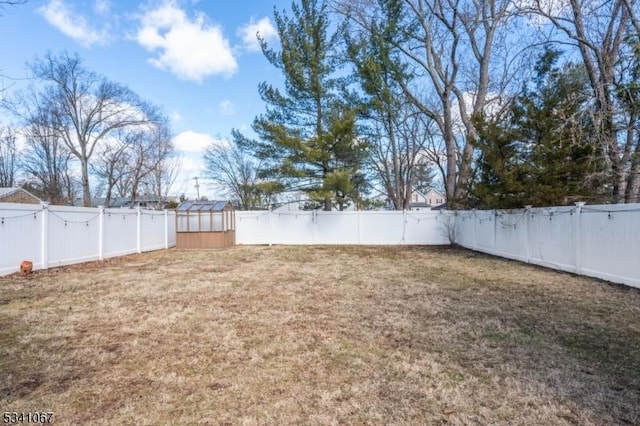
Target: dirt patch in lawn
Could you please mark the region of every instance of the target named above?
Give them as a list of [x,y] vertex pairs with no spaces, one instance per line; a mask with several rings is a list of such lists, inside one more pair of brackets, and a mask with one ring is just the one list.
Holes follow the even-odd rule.
[[162,251],[34,274],[29,280],[16,276],[0,279],[0,408],[4,411],[53,411],[56,424],[342,424],[613,424],[640,424],[640,291],[447,247],[237,247],[218,251]]

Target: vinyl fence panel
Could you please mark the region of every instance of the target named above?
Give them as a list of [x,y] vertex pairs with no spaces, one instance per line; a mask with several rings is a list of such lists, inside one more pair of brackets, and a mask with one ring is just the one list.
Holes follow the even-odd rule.
[[579,250],[577,254],[579,258],[579,270],[583,274],[608,280],[628,284],[640,288],[640,204],[620,205],[585,206],[579,218]]
[[137,211],[129,209],[105,209],[103,218],[104,222],[104,231],[103,254],[104,258],[119,256],[136,253],[137,251]]
[[52,267],[90,261],[99,259],[98,233],[99,229],[99,211],[93,208],[50,206],[48,210],[48,232],[47,239],[48,267]]
[[175,213],[126,209],[112,209],[0,203],[0,276],[19,271],[19,264],[24,260],[32,261],[35,269],[39,269],[96,260],[139,252],[161,249],[175,246]]
[[142,252],[162,249],[165,248],[165,213],[160,211],[156,212],[152,211],[143,211],[140,216],[141,226],[141,245],[140,249]]
[[373,211],[361,212],[287,211],[283,212],[255,211],[236,211],[236,240],[238,244],[281,244],[304,245],[312,244],[335,245],[355,244],[376,245],[419,244],[450,244],[443,230],[444,219],[449,213],[431,212]]
[[460,236],[458,243],[468,248],[487,253],[556,269],[603,279],[640,288],[640,208],[640,204],[586,206],[578,202],[575,206],[524,209],[517,211],[460,211],[455,213],[456,223]]
[[0,276],[9,274],[17,271],[21,261],[26,260],[32,261],[35,268],[42,268],[42,254],[43,250],[42,243],[43,221],[44,215],[42,207],[38,205],[31,205],[7,203],[1,203],[0,208]]

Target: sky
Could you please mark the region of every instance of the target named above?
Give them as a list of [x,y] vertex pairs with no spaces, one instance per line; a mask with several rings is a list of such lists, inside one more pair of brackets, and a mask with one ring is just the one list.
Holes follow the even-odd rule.
[[[256,38],[257,31],[270,44],[277,47],[278,37],[274,28],[273,11],[288,9],[292,0],[238,0],[234,1],[190,0],[151,0],[142,2],[119,0],[29,0],[26,4],[4,7],[0,12],[0,82],[5,97],[29,83],[28,64],[50,52],[57,54],[65,51],[79,54],[87,68],[128,87],[144,99],[160,107],[171,120],[175,143],[182,156],[182,169],[172,191],[173,195],[195,196],[195,177],[200,177],[200,194],[215,198],[219,195],[203,181],[202,151],[209,144],[228,139],[233,128],[251,135],[251,124],[255,116],[265,111],[265,106],[258,94],[258,84],[264,81],[277,85],[282,79],[281,73],[265,59]],[[9,124],[5,115],[0,121]]]

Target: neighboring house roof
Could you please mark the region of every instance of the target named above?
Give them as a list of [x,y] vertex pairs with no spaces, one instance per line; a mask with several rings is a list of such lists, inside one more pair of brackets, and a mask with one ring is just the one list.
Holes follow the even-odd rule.
[[432,210],[448,210],[448,203],[445,202],[445,203],[438,206],[432,208]]
[[37,203],[42,202],[42,200],[24,189],[20,187],[0,187],[0,203],[3,199],[7,199],[10,197],[14,197],[21,194],[31,199]]
[[444,199],[445,197],[445,196],[442,192],[438,191],[440,190],[434,189],[433,188],[428,191],[427,191],[426,195],[433,192],[434,193]]

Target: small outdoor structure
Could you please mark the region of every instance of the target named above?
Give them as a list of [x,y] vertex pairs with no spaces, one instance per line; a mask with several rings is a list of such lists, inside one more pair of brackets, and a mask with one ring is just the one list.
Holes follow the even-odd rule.
[[176,248],[193,249],[225,248],[235,245],[235,213],[230,201],[198,201],[196,202],[185,202],[178,206],[176,213]]

